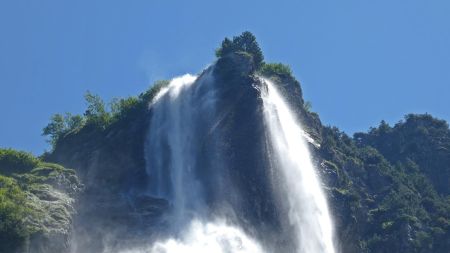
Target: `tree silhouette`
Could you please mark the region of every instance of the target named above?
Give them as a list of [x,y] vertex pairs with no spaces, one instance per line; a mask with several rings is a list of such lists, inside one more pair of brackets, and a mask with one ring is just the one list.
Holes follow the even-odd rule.
[[247,31],[241,34],[241,35],[233,37],[233,39],[231,40],[227,38],[224,39],[220,48],[216,50],[216,57],[222,57],[235,52],[244,52],[250,54],[253,58],[255,64],[257,68],[261,67],[263,65],[264,57],[258,43],[257,44],[256,38],[251,32]]

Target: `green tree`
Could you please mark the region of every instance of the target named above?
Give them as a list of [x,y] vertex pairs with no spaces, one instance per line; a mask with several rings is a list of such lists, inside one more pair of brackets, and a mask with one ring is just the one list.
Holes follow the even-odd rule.
[[159,81],[154,82],[151,88],[144,92],[139,95],[139,99],[147,103],[151,102],[156,95],[160,92],[162,88],[166,87],[169,85],[170,81],[166,80],[157,80]]
[[88,91],[84,96],[87,104],[87,108],[84,114],[85,117],[86,115],[86,120],[88,124],[92,124],[96,126],[101,127],[103,128],[107,126],[110,120],[110,116],[111,116],[106,109],[104,101],[99,97],[101,96],[95,95],[93,94]]
[[261,74],[268,77],[276,75],[279,76],[292,76],[292,72],[291,68],[287,65],[280,63],[264,63],[261,67],[259,71]]
[[222,42],[221,47],[216,50],[216,56],[218,57],[222,57],[228,54],[233,52],[235,48],[233,43],[229,38],[225,38]]
[[50,136],[50,138],[48,141],[50,144],[55,145],[58,139],[65,131],[65,127],[64,116],[61,114],[54,114],[51,118],[51,120],[49,124],[43,129],[43,135],[46,136]]
[[258,69],[263,65],[264,59],[263,53],[258,44],[254,35],[251,32],[247,31],[241,34],[241,35],[233,37],[233,41],[227,38],[224,39],[220,48],[216,50],[216,57],[222,57],[234,52],[245,52],[252,55],[255,64]]
[[69,131],[77,129],[79,129],[84,126],[85,120],[85,118],[81,115],[73,115],[69,113],[66,113],[65,120],[64,118],[66,126]]
[[80,115],[73,115],[67,112],[64,116],[61,114],[54,114],[51,118],[50,123],[45,127],[44,127],[42,135],[49,136],[48,142],[54,146],[60,137],[69,132],[75,130],[77,130],[83,127],[85,123],[85,118]]
[[110,105],[112,117],[116,119],[124,118],[125,117],[137,108],[139,107],[139,103],[140,103],[139,99],[136,97],[129,97],[127,98],[118,99],[118,98],[113,99]]
[[28,219],[31,213],[27,205],[27,199],[25,194],[14,179],[0,175],[0,252],[15,252],[24,242],[30,231],[25,224],[25,220]]

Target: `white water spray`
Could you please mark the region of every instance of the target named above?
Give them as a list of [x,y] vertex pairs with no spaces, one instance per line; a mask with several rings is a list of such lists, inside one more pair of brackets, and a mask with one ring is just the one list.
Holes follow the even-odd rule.
[[[195,144],[192,139],[193,135],[193,121],[195,121],[196,104],[192,99],[195,89],[189,89],[198,77],[187,74],[186,75],[173,79],[168,86],[163,88],[156,96],[152,102],[153,116],[151,121],[149,134],[146,147],[147,161],[147,172],[151,179],[149,191],[151,195],[164,198],[170,201],[174,206],[175,213],[172,219],[174,224],[182,222],[187,219],[186,215],[187,205],[196,205],[196,200],[201,198],[199,195],[199,186],[195,184],[195,180],[192,174],[192,169],[195,165]],[[168,169],[171,173],[166,173]]]
[[151,185],[150,194],[168,199],[172,203],[174,212],[170,218],[170,225],[173,230],[182,230],[177,232],[178,236],[162,241],[157,242],[149,249],[145,250],[127,251],[131,253],[141,253],[145,252],[158,253],[186,253],[190,252],[221,253],[263,253],[262,249],[257,242],[239,228],[221,220],[208,221],[204,222],[196,218],[204,218],[205,207],[203,201],[203,191],[202,187],[195,177],[196,158],[199,153],[199,136],[204,133],[202,127],[209,128],[211,115],[214,111],[215,96],[212,77],[210,73],[206,73],[199,81],[196,76],[188,75],[173,79],[170,84],[159,92],[152,103],[153,115],[146,147],[147,159],[147,171],[151,179]]
[[[205,189],[198,177],[198,157],[204,155],[202,147],[206,132],[209,137],[217,132],[211,132],[218,124],[215,117],[217,100],[212,71],[207,71],[200,78],[188,75],[173,79],[169,85],[161,90],[151,105],[153,113],[146,145],[147,163],[147,171],[150,181],[148,193],[153,196],[168,199],[173,207],[173,212],[169,224],[174,233],[174,237],[157,242],[147,250],[130,252],[172,253],[190,252],[233,253],[263,253],[264,251],[260,243],[244,232],[241,227],[231,223],[226,217],[212,217],[208,212],[209,208],[205,201]],[[332,224],[325,196],[322,190],[319,178],[315,171],[306,142],[309,138],[295,118],[288,106],[273,84],[268,80],[262,79],[267,85],[267,89],[262,89],[261,93],[264,109],[264,121],[267,127],[269,142],[272,147],[271,162],[274,169],[278,170],[284,184],[274,186],[279,195],[285,198],[281,200],[288,208],[288,220],[296,236],[297,253],[335,253],[332,237]],[[225,166],[214,168],[208,167],[209,172],[221,179],[220,170]],[[213,154],[216,147],[207,146],[208,150]],[[213,184],[220,192],[220,186]],[[226,157],[219,157],[224,160],[226,164]]]
[[197,220],[193,220],[188,229],[183,234],[182,238],[171,238],[164,241],[156,242],[154,245],[147,249],[138,249],[123,251],[120,253],[265,253],[259,244],[253,239],[249,237],[241,230],[239,228],[227,225],[224,221],[218,221],[206,223],[206,224]]
[[217,221],[205,224],[194,219],[189,228],[181,239],[170,239],[166,241],[156,243],[152,248],[151,253],[180,253],[184,252],[201,253],[264,253],[260,245],[254,240],[248,237],[243,231],[236,227],[230,226],[222,221]]
[[311,156],[305,141],[305,133],[302,129],[301,125],[297,122],[287,104],[277,90],[274,84],[270,81],[266,79],[262,79],[267,85],[267,89],[262,89],[261,93],[264,105],[264,117],[270,133],[270,140],[274,150],[275,160],[274,162],[276,167],[281,170],[286,185],[285,192],[281,194],[287,197],[289,208],[289,223],[295,227],[299,241],[298,252],[305,253],[335,253],[333,243],[332,224],[325,196],[322,190],[320,181],[311,160]]

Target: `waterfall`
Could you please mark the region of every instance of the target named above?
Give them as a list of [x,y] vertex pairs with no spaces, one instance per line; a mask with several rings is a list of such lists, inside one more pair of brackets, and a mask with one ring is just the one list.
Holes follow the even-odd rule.
[[[196,158],[199,149],[198,136],[199,126],[203,120],[201,118],[207,119],[213,110],[213,90],[205,86],[211,85],[209,73],[202,80],[192,87],[197,77],[189,74],[173,79],[168,86],[162,89],[154,100],[152,107],[153,112],[146,149],[147,159],[147,172],[150,178],[149,191],[151,195],[168,199],[173,205],[174,214],[171,220],[173,226],[181,226],[185,221],[190,219],[190,212],[201,211],[202,189],[196,178],[194,169],[196,165]],[[207,92],[198,95],[203,89]],[[197,96],[202,98],[197,100]]]
[[195,220],[194,220],[187,231],[185,231],[181,239],[174,239],[172,238],[163,242],[158,242],[154,244],[150,252],[153,253],[231,253],[264,253],[260,245],[256,241],[245,234],[242,230],[237,227],[231,226],[222,221],[217,221],[205,223]]
[[[147,172],[149,181],[147,195],[168,200],[172,207],[168,225],[172,237],[157,241],[148,250],[131,252],[172,253],[185,252],[261,253],[269,251],[266,242],[238,219],[239,213],[232,211],[228,213],[214,210],[209,200],[216,199],[215,206],[227,203],[226,210],[235,208],[238,202],[226,203],[231,199],[222,197],[239,194],[233,189],[232,180],[227,179],[225,171],[228,165],[228,157],[221,152],[222,143],[226,137],[221,136],[220,125],[224,116],[217,115],[218,90],[211,67],[200,76],[185,75],[172,80],[168,86],[162,89],[151,104],[152,115],[145,147]],[[287,217],[290,231],[294,231],[298,253],[334,253],[332,238],[332,224],[324,194],[312,163],[305,139],[308,137],[273,84],[269,80],[261,79],[261,84],[266,84],[266,89],[260,87],[262,100],[263,118],[259,119],[265,125],[271,153],[260,153],[271,162],[271,167],[279,171],[283,185],[275,185],[273,191],[277,191],[276,196],[284,196],[281,200],[286,208]]]
[[274,159],[275,166],[281,170],[286,187],[283,190],[288,202],[289,210],[288,214],[289,222],[295,227],[299,240],[299,252],[306,253],[334,253],[332,233],[332,224],[325,196],[321,188],[321,184],[319,178],[316,174],[306,142],[306,134],[299,123],[295,119],[292,112],[272,82],[266,79],[261,79],[266,83],[267,87],[261,91],[264,107],[264,117],[270,133],[270,141],[273,147],[274,153]]
[[[227,253],[263,253],[262,249],[256,241],[247,235],[239,228],[223,220],[210,221],[205,219],[207,207],[203,204],[204,195],[204,189],[197,177],[195,168],[198,164],[197,158],[200,154],[201,136],[214,125],[215,94],[213,78],[210,69],[200,78],[188,74],[172,80],[167,87],[161,90],[152,103],[153,116],[146,145],[147,170],[150,180],[149,191],[151,195],[168,199],[172,203],[174,211],[170,218],[171,229],[179,236],[163,241],[157,242],[151,247],[150,252],[155,253],[208,252]],[[133,252],[149,252],[147,251],[129,251]]]

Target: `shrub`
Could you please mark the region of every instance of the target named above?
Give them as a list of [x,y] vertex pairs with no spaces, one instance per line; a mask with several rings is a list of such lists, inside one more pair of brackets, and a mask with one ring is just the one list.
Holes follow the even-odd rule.
[[140,94],[139,97],[143,102],[148,103],[152,101],[154,97],[158,94],[161,89],[167,86],[171,82],[167,80],[158,80],[160,81],[156,81],[151,87],[151,88],[146,91],[145,92]]
[[0,149],[0,174],[7,175],[14,173],[22,173],[27,172],[33,169],[39,164],[39,160],[31,154],[26,152],[9,149]]
[[67,112],[64,116],[61,114],[55,114],[51,117],[51,121],[47,126],[43,128],[43,132],[42,135],[49,136],[48,142],[54,146],[60,137],[67,133],[72,131],[81,129],[87,121],[83,116],[79,115],[73,115]]
[[274,75],[283,77],[292,76],[292,72],[290,67],[287,65],[280,63],[266,63],[262,65],[259,71],[261,75],[271,77],[269,76],[274,76]]
[[241,35],[233,37],[233,39],[231,40],[227,38],[224,39],[221,45],[221,47],[216,50],[216,56],[221,57],[225,56],[231,53],[241,52],[245,52],[250,54],[253,58],[256,68],[258,69],[262,66],[264,61],[264,57],[262,51],[259,46],[254,35],[250,32],[246,31],[241,34]]
[[116,99],[118,98],[114,99],[113,100],[110,104],[111,111],[112,115],[112,117],[116,120],[124,118],[133,111],[139,107],[139,99],[136,97],[127,97],[129,98]]
[[15,252],[23,243],[30,232],[27,228],[24,222],[30,214],[31,211],[26,207],[26,194],[22,191],[17,183],[14,179],[0,175],[0,252]]
[[99,97],[101,96],[95,95],[93,94],[88,91],[85,95],[85,99],[87,104],[87,108],[84,114],[85,115],[87,124],[89,124],[93,125],[97,127],[104,128],[108,125],[111,118],[111,114],[106,109],[104,101]]

